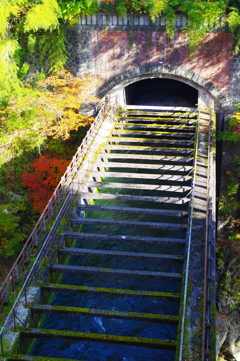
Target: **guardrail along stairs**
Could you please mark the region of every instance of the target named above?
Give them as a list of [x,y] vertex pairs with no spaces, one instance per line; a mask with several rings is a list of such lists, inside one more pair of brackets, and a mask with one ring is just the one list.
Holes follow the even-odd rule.
[[75,198],[75,205],[66,230],[62,236],[63,241],[57,252],[56,263],[50,264],[48,282],[41,286],[38,300],[31,308],[31,314],[28,327],[21,330],[20,334],[21,344],[19,356],[9,357],[7,361],[16,360],[60,360],[64,359],[92,361],[119,360],[139,361],[148,360],[179,360],[181,352],[183,321],[182,313],[186,295],[186,290],[188,259],[187,252],[192,212],[196,141],[197,111],[137,111],[133,110],[124,112],[112,126],[111,134],[104,139],[104,144],[98,148],[91,164],[92,169],[84,180],[81,179],[81,169],[75,181],[78,187],[78,193]]

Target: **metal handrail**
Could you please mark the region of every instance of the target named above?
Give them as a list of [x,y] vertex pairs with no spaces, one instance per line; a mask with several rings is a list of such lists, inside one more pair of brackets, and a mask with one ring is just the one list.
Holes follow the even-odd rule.
[[199,138],[198,129],[195,130],[196,134],[195,149],[194,166],[194,170],[192,186],[191,201],[190,209],[189,214],[189,224],[187,242],[187,254],[186,259],[185,276],[184,283],[183,300],[182,305],[183,303],[181,322],[181,329],[179,347],[179,358],[178,356],[179,361],[182,361],[183,353],[184,334],[185,324],[186,313],[187,295],[188,286],[189,270],[191,247],[192,227],[193,219],[194,201],[193,203],[194,197],[194,191],[196,180],[197,163]]
[[214,265],[212,261],[212,253],[215,248],[215,237],[216,237],[214,224],[215,220],[215,195],[211,191],[216,188],[211,184],[215,181],[214,172],[214,161],[213,157],[214,145],[213,140],[214,114],[214,110],[212,107],[211,111],[211,115],[209,127],[209,139],[208,152],[209,156],[208,167],[207,192],[208,197],[207,202],[206,232],[205,247],[205,254],[204,277],[204,297],[203,312],[202,353],[202,361],[209,361],[215,359],[215,353],[212,352],[211,347],[211,327],[210,322],[211,314],[212,296],[211,285],[214,280],[212,280],[212,276]]
[[[19,299],[25,294],[25,302],[26,300],[26,289],[31,283],[34,278],[36,278],[36,274],[39,270],[38,265],[45,255],[53,237],[72,200],[72,196],[74,187],[74,177],[78,171],[81,164],[101,126],[105,117],[112,117],[114,107],[112,101],[110,106],[107,98],[97,117],[92,124],[85,137],[78,149],[61,180],[40,217],[17,258],[5,279],[0,288],[0,305],[1,311],[3,314],[5,305],[8,300],[8,292],[15,292],[15,285],[19,280],[19,276],[20,272],[25,272],[25,264],[29,261],[29,256],[33,254],[33,250],[37,247],[40,240],[43,242],[43,236],[45,232],[46,236],[43,245],[30,271],[24,281],[23,285],[7,318],[0,332],[1,345],[4,331],[14,318],[14,310]],[[54,211],[60,202],[63,194],[65,199],[57,215],[50,232],[46,234],[46,223],[54,219]],[[3,346],[1,346],[2,349],[2,356],[3,354]]]

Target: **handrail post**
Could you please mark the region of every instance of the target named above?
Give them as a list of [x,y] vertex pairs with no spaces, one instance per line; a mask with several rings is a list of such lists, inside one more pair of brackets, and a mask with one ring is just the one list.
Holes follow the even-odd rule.
[[13,312],[14,326],[14,327],[15,332],[17,328],[16,321],[16,315],[15,310],[13,307]]
[[1,309],[1,313],[3,316],[4,312],[4,302],[2,294],[3,294],[3,290],[1,288],[0,297],[1,307],[0,305]]
[[14,280],[14,275],[12,271],[11,273],[11,277],[12,291],[10,292],[15,293]]
[[2,332],[1,332],[0,336],[1,342],[0,340],[1,344],[1,353],[2,357],[4,357],[4,353],[3,340]]

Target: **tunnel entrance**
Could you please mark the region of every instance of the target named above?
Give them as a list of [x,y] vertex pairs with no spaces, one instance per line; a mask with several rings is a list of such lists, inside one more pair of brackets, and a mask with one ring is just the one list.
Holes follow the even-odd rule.
[[125,87],[125,91],[126,105],[138,105],[161,106],[166,106],[189,107],[196,107],[198,102],[198,90],[182,82],[171,79],[155,78],[146,79],[135,82]]

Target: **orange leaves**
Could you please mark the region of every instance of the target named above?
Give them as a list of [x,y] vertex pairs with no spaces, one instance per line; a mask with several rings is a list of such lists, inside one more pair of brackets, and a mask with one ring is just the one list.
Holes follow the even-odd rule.
[[31,166],[36,169],[30,173],[25,170],[22,174],[21,179],[25,187],[27,187],[32,193],[27,196],[34,201],[34,209],[42,212],[44,209],[56,186],[57,186],[69,163],[69,161],[62,159],[53,158],[51,159],[46,156],[40,156],[36,162],[31,164]]
[[27,83],[27,87],[22,89],[22,95],[17,98],[13,96],[8,99],[8,104],[4,111],[0,111],[0,122],[5,134],[16,130],[27,128],[31,131],[39,133],[39,138],[49,136],[56,138],[69,139],[71,130],[76,130],[81,126],[85,126],[91,123],[94,119],[79,113],[79,109],[83,104],[90,103],[94,103],[98,101],[94,93],[100,84],[99,78],[88,75],[80,77],[75,77],[67,70],[63,70],[54,75],[42,80],[38,81],[37,88],[29,89],[29,83]]
[[238,134],[239,136],[240,134],[240,114],[239,112],[234,115],[235,121],[233,125],[233,129],[234,133]]
[[81,77],[75,77],[67,70],[65,69],[60,71],[55,75],[49,77],[43,80],[38,81],[37,85],[41,87],[45,91],[39,92],[38,104],[42,115],[45,120],[42,124],[42,132],[47,135],[57,138],[68,139],[70,135],[70,130],[77,130],[80,126],[84,126],[91,123],[93,119],[85,115],[81,115],[78,110],[82,104],[90,102],[96,102],[98,100],[93,94],[100,82],[99,78],[93,77],[89,75],[85,75]]
[[114,4],[115,2],[115,0],[103,0],[102,2],[107,4],[111,4],[109,3]]

